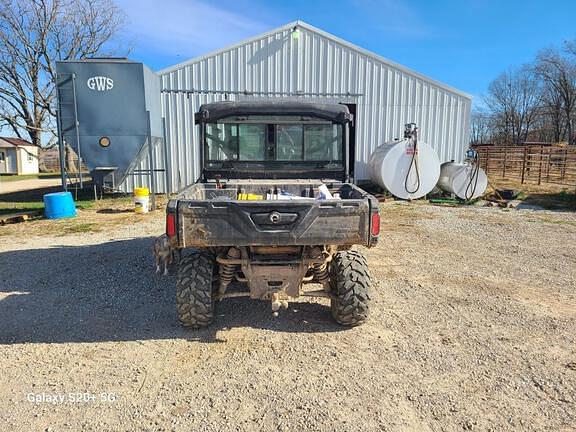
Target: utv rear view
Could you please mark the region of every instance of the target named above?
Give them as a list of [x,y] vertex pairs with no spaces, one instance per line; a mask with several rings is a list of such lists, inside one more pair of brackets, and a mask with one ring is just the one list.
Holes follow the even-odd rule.
[[[330,298],[333,318],[341,325],[354,326],[363,323],[368,317],[370,281],[366,260],[359,251],[351,249],[353,245],[374,246],[379,237],[380,220],[377,200],[349,181],[348,132],[352,117],[344,105],[277,101],[223,102],[203,105],[195,117],[200,130],[202,170],[202,178],[169,201],[167,209],[167,234],[173,248],[191,250],[181,256],[177,278],[177,307],[179,318],[183,325],[195,328],[207,326],[213,321],[215,302],[226,298],[243,296],[271,302],[271,309],[276,314],[292,300],[302,296]],[[306,284],[318,284],[318,289],[303,289]]]

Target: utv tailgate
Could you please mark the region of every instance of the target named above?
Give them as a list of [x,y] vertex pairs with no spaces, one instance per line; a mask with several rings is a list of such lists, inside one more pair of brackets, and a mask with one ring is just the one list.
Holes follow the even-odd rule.
[[360,244],[370,246],[370,201],[366,199],[272,201],[237,201],[187,200],[183,199],[172,203],[177,219],[177,230],[179,247],[237,246],[296,245],[317,245],[321,244],[344,245]]

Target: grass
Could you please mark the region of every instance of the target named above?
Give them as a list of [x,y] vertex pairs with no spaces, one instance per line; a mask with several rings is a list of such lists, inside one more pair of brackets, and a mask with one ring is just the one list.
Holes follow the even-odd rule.
[[0,215],[27,211],[40,210],[44,207],[42,202],[8,202],[0,201]]
[[110,228],[110,226],[114,226],[122,223],[122,221],[114,221],[104,224],[102,222],[91,219],[90,215],[80,214],[79,217],[48,220],[46,219],[38,219],[26,222],[5,225],[0,227],[0,236],[22,236],[25,231],[25,236],[42,236],[46,235],[59,237],[77,234],[98,233]]
[[561,210],[576,211],[576,187],[571,187],[545,184],[539,185],[526,183],[522,184],[518,181],[495,178],[490,178],[490,184],[493,188],[500,189],[513,189],[518,191],[517,199],[521,200],[527,204],[536,205],[546,209],[555,210]]
[[576,211],[576,193],[571,193],[564,190],[556,193],[544,194],[530,194],[524,201],[527,203],[538,205],[545,208],[555,210],[565,210]]
[[[3,215],[12,213],[39,210],[44,209],[43,196],[48,193],[58,192],[62,190],[60,186],[52,186],[38,189],[28,190],[9,193],[0,195],[0,215]],[[88,182],[85,189],[76,191],[73,189],[69,189],[74,199],[77,209],[86,209],[91,208],[94,204],[92,186]],[[55,174],[40,174],[45,177]],[[17,176],[21,178],[25,176]]]
[[58,236],[64,236],[70,234],[84,233],[95,232],[102,232],[102,225],[97,223],[83,222],[79,222],[75,220],[71,219],[61,224],[56,230]]
[[[43,201],[22,201],[18,202],[8,201],[3,201],[0,197],[0,215],[12,214],[13,213],[24,212],[38,210],[43,210],[44,206]],[[86,209],[90,208],[94,206],[94,201],[86,200],[80,200],[75,202],[76,208],[79,209]]]
[[[52,219],[37,218],[21,223],[10,223],[0,227],[0,239],[12,236],[54,236],[58,237],[70,235],[83,235],[83,234],[104,232],[126,224],[139,223],[144,220],[158,219],[159,226],[162,226],[163,218],[163,212],[160,211],[146,215],[138,215],[134,213],[131,197],[121,196],[108,196],[97,202],[84,199],[76,202],[77,207],[85,211],[79,211],[77,217],[72,218]],[[10,204],[19,204],[25,208],[42,208],[42,202],[20,202]],[[7,203],[0,203],[6,207]]]
[[[5,238],[12,236],[54,236],[79,235],[102,232],[113,229],[118,226],[135,223],[139,223],[144,220],[158,220],[158,226],[163,226],[163,210],[145,215],[135,215],[132,195],[126,194],[105,195],[101,200],[95,201],[91,182],[87,182],[84,189],[80,190],[69,189],[75,201],[76,208],[81,210],[75,218],[67,218],[51,220],[39,218],[20,223],[9,223],[0,227],[0,237]],[[26,211],[43,210],[44,206],[43,201],[44,194],[61,191],[61,187],[55,186],[40,189],[16,192],[0,195],[0,215]],[[157,196],[157,208],[162,210],[166,203],[166,199],[161,196]]]

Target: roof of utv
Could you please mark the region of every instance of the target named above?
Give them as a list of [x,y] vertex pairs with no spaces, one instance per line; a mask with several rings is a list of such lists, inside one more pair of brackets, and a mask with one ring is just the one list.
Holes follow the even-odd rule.
[[339,104],[301,102],[299,101],[288,101],[268,100],[262,101],[254,100],[252,101],[230,101],[210,103],[202,105],[196,115],[196,121],[213,122],[226,117],[235,116],[262,115],[296,115],[321,118],[327,120],[340,123],[348,122],[352,120],[352,115],[350,114],[347,106]]

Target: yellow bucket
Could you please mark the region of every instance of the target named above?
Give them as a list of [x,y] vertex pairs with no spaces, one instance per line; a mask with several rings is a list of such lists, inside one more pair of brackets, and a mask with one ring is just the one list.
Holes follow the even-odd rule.
[[134,197],[135,213],[147,213],[149,210],[149,189],[145,187],[141,187],[139,188],[134,188]]

